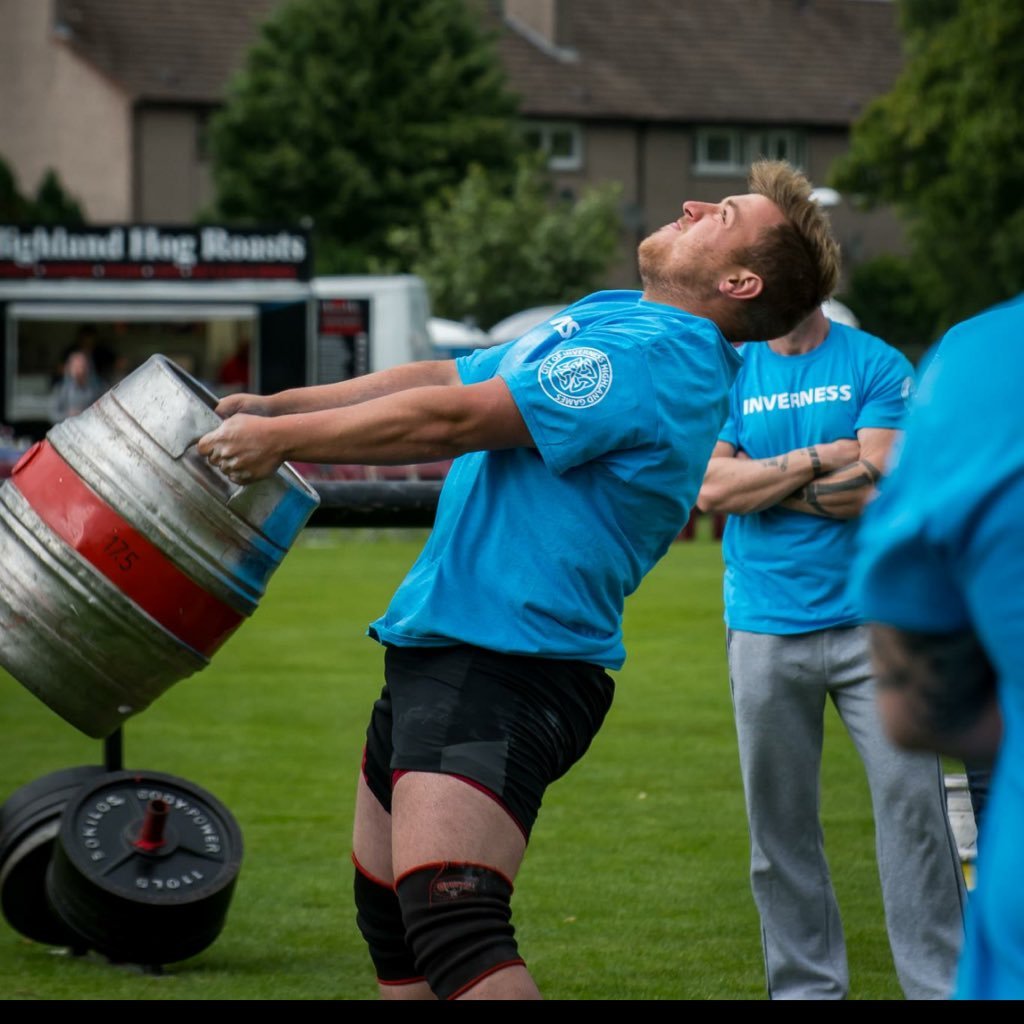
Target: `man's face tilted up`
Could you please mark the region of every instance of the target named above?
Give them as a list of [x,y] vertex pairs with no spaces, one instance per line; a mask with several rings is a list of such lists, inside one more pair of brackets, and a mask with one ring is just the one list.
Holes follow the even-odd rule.
[[659,295],[704,302],[717,298],[724,288],[739,284],[743,269],[735,256],[757,241],[762,230],[784,222],[784,216],[772,201],[759,194],[750,193],[728,197],[717,203],[690,201],[683,203],[681,217],[657,230],[641,242],[638,250],[640,274],[649,297],[657,301]]

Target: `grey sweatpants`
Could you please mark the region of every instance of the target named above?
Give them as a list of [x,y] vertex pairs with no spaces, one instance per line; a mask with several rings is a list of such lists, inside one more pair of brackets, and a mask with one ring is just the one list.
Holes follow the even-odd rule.
[[886,739],[876,707],[866,628],[854,626],[785,637],[728,630],[728,656],[742,776],[751,838],[751,885],[760,916],[768,993],[771,999],[843,999],[848,994],[849,978],[844,934],[826,857],[820,815],[820,773],[826,696],[832,700],[864,763],[871,795],[876,835],[876,850],[888,934],[898,978],[907,999],[944,999],[950,994],[961,942],[966,889],[955,839],[949,824],[941,760],[934,755],[898,749]]

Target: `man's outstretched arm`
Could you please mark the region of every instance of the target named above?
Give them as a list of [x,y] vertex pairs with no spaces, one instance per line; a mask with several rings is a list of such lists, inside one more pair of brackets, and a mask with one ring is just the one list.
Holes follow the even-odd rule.
[[420,463],[456,457],[470,451],[534,446],[533,440],[504,380],[496,377],[478,384],[421,385],[346,406],[265,417],[236,413],[198,441],[197,450],[235,482],[246,483],[271,475],[285,461],[379,465]]
[[455,360],[425,360],[405,364],[331,384],[295,388],[264,396],[246,393],[232,394],[221,400],[215,409],[223,419],[239,413],[265,416],[277,416],[357,405],[363,402],[419,387],[456,385],[461,383]]

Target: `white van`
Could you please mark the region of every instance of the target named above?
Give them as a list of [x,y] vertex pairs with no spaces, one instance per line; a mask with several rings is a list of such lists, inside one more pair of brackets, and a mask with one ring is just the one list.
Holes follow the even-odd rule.
[[438,358],[429,333],[430,305],[425,281],[414,275],[375,276],[359,275],[293,280],[228,279],[214,280],[169,280],[60,277],[54,272],[5,281],[0,259],[0,424],[35,440],[50,428],[50,396],[66,353],[79,345],[79,337],[87,330],[112,357],[111,383],[159,351],[219,395],[235,389],[268,393],[305,385],[330,383],[415,360]]
[[328,383],[418,360],[436,358],[435,349],[429,329],[430,303],[425,281],[414,275],[347,275],[316,277],[310,281],[316,322],[310,334],[314,342],[314,350],[310,355],[310,364],[314,369],[312,383]]

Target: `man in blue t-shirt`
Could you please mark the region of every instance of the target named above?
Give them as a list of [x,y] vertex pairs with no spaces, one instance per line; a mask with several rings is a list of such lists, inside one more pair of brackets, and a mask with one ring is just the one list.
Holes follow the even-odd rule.
[[849,980],[844,934],[826,859],[820,814],[820,772],[826,699],[832,700],[865,765],[875,817],[877,854],[888,933],[897,974],[908,999],[939,999],[948,996],[962,935],[963,873],[947,817],[943,774],[938,757],[898,750],[885,736],[877,713],[866,626],[846,585],[860,514],[874,492],[912,391],[913,367],[898,350],[864,331],[829,321],[820,308],[788,336],[742,348],[744,364],[732,389],[729,415],[711,457],[697,504],[704,510],[729,513],[723,538],[724,598],[728,663],[751,842],[751,886],[761,921],[767,988],[772,999],[845,999]]
[[1024,634],[1024,452],[1019,405],[1024,369],[1024,300],[1004,304],[952,328],[930,355],[906,424],[906,433],[878,498],[864,518],[853,575],[853,589],[865,617],[870,620],[883,720],[891,737],[901,745],[974,761],[996,758],[979,836],[976,883],[967,906],[966,935],[954,996],[959,999],[1024,1000],[1024,894],[1020,872],[1024,845]]
[[539,999],[540,994],[516,946],[510,908],[512,889],[546,787],[569,770],[588,748],[612,701],[612,672],[623,664],[622,615],[626,600],[685,525],[727,405],[739,358],[732,343],[788,329],[827,296],[838,274],[838,251],[826,218],[815,206],[807,180],[784,164],[765,161],[752,167],[750,191],[716,203],[684,202],[681,216],[647,237],[637,250],[643,291],[601,291],[573,304],[514,342],[453,360],[409,364],[333,385],[227,398],[217,407],[226,422],[199,442],[199,451],[239,484],[266,476],[286,460],[366,464],[415,463],[453,457],[428,543],[369,634],[384,646],[385,685],[371,715],[358,787],[353,840],[356,915],[384,998]]

